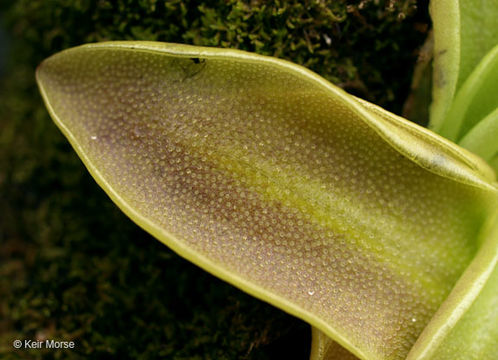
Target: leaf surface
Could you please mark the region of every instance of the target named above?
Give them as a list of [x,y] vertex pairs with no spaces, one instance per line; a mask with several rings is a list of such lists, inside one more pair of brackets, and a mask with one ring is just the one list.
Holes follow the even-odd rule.
[[92,175],[114,201],[135,222],[184,257],[247,292],[309,322],[360,359],[403,359],[479,249],[478,235],[496,204],[496,191],[488,170],[459,148],[440,137],[352,97],[306,69],[284,61],[238,51],[146,42],[114,42],[87,45],[61,52],[44,61],[37,71],[37,80],[51,116],[78,153]]
[[326,335],[315,327],[312,327],[312,341],[310,359],[313,360],[358,360],[358,358],[336,342],[332,340]]
[[[474,70],[460,89],[457,94],[454,101],[449,110],[448,117],[452,121],[446,121],[439,134],[455,142],[459,142],[474,128],[478,126],[479,122],[498,108],[498,44],[486,55]],[[471,150],[482,156],[475,146]]]
[[498,343],[498,221],[498,212],[490,218],[479,236],[482,244],[476,256],[457,283],[452,291],[423,332],[409,354],[406,360],[444,360],[448,359],[463,360],[489,360],[496,359],[496,351]]
[[[460,142],[460,145],[478,154],[492,165],[498,154],[498,107],[471,129]],[[498,173],[498,167],[494,166],[495,171]]]
[[452,118],[447,115],[454,101],[454,97],[483,57],[498,43],[498,2],[494,0],[438,0],[430,2],[430,9],[434,30],[434,66],[433,101],[430,111],[430,128],[438,133],[444,125],[451,127]]
[[[479,236],[479,243],[484,244],[479,247],[479,251],[450,294],[417,341],[408,356],[408,360],[435,359],[494,359],[498,330],[498,312],[493,308],[498,300],[498,294],[496,290],[496,265],[498,258],[498,223],[496,217],[490,217],[487,225]],[[313,339],[311,360],[335,360],[356,359],[352,354],[347,354],[345,349],[314,327],[312,333]],[[486,121],[481,121],[477,127],[484,128],[479,134],[474,134],[473,139],[480,144],[479,148],[496,151],[496,119],[490,119]],[[494,172],[490,171],[489,166],[478,157],[455,145],[450,145],[453,152],[478,173],[492,181],[494,177]],[[372,112],[382,116],[387,121],[403,124],[402,119],[377,106],[360,99],[356,99],[360,104]],[[415,130],[420,131],[417,127],[407,122],[406,126],[412,126]],[[482,143],[487,143],[487,147],[483,148]],[[488,275],[493,271],[493,276]],[[429,136],[433,133],[427,132]]]
[[442,360],[493,360],[497,358],[498,340],[498,268],[495,263],[494,269],[490,277],[487,281],[479,296],[458,323],[445,338],[435,353],[432,358]]

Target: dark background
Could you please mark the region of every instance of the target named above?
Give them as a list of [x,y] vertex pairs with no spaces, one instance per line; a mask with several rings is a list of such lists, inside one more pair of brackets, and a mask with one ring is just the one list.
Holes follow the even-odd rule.
[[[181,258],[140,229],[121,213],[92,179],[68,143],[51,121],[41,101],[34,79],[35,68],[43,59],[60,50],[87,42],[123,39],[152,40],[237,48],[287,59],[302,64],[354,94],[369,100],[399,114],[408,95],[414,64],[429,27],[427,1],[340,1],[167,1],[145,0],[0,0],[0,205],[0,357],[7,359],[153,358],[182,359],[305,359],[309,356],[310,334],[308,325],[222,282]],[[13,339],[46,339],[75,340],[77,349],[69,351],[13,350]]]

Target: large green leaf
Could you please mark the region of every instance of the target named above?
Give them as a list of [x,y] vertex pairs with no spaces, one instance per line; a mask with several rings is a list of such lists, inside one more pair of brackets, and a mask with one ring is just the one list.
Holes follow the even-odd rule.
[[470,150],[475,152],[488,161],[498,173],[498,166],[496,166],[495,162],[498,156],[498,107],[471,129],[460,142],[461,145]]
[[489,218],[481,233],[479,238],[482,243],[479,251],[450,294],[424,331],[411,351],[406,360],[473,360],[491,360],[496,359],[496,351],[498,343],[498,233],[498,212],[493,216]]
[[[467,79],[458,92],[452,104],[448,113],[448,119],[452,119],[445,122],[439,133],[443,136],[455,142],[460,141],[487,116],[498,108],[498,45],[496,45],[482,60]],[[495,150],[498,150],[498,141],[480,143],[479,145],[486,146],[495,145]],[[478,143],[474,141],[474,145],[471,150],[482,156],[483,154],[479,151]],[[466,146],[464,142],[461,146]]]
[[36,75],[48,110],[98,183],[130,218],[185,258],[247,292],[309,322],[360,359],[403,359],[480,249],[479,234],[498,204],[492,171],[467,152],[428,131],[351,96],[306,69],[284,61],[238,51],[146,42],[115,42],[83,46],[61,52],[44,61]]
[[[494,269],[490,277],[481,291],[480,295],[476,299],[468,310],[447,336],[446,336],[432,356],[433,359],[444,360],[494,360],[497,358],[498,340],[498,269],[495,261]],[[498,238],[498,234],[494,235]]]
[[479,296],[458,323],[445,338],[433,355],[433,359],[444,360],[494,360],[497,358],[498,340],[498,269],[495,264],[493,272]]
[[[494,308],[498,303],[497,281],[496,277],[498,258],[498,220],[496,215],[490,217],[479,236],[477,241],[481,244],[478,252],[447,298],[424,330],[409,354],[407,360],[430,360],[457,359],[461,360],[474,359],[491,360],[496,357],[495,352],[498,336],[498,311]],[[337,360],[356,359],[351,355],[346,355],[345,349],[315,328],[313,332],[312,360]],[[382,115],[384,119],[395,122],[397,117],[381,108],[359,99],[357,100],[370,110]],[[496,142],[489,141],[496,133],[497,122],[495,118],[493,130],[487,127],[484,137],[491,138],[483,140],[477,136],[475,140],[481,144],[485,143],[496,149]],[[476,171],[486,174],[489,169],[480,159],[473,157],[473,161]],[[463,152],[464,156],[474,157],[463,149],[454,148]],[[482,128],[488,121],[481,121]],[[492,177],[492,172],[486,175]]]
[[451,128],[453,119],[448,114],[456,94],[484,56],[498,43],[498,1],[494,0],[438,0],[430,2],[430,7],[434,30],[434,70],[433,93],[433,103],[431,107],[430,122],[430,128],[438,132],[445,124]]
[[310,358],[312,360],[356,360],[359,359],[346,349],[336,342],[332,340],[326,335],[318,329],[313,327],[312,330],[312,342]]

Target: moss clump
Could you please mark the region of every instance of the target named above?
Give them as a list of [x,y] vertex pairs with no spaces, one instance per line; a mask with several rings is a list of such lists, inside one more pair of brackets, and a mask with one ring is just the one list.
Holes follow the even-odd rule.
[[[77,0],[20,0],[9,4],[0,2],[0,13],[11,40],[6,72],[1,79],[0,100],[0,238],[0,354],[6,358],[146,358],[165,357],[169,359],[268,359],[292,354],[291,358],[306,358],[310,339],[307,325],[223,283],[181,259],[135,226],[112,204],[89,176],[67,142],[52,123],[43,107],[34,82],[34,68],[46,57],[65,48],[87,42],[122,39],[154,40],[238,48],[283,58],[302,64],[358,95],[398,112],[407,93],[417,50],[424,39],[428,21],[426,3],[411,1],[233,1]],[[15,339],[74,339],[77,349],[68,352],[12,350],[11,342]]]

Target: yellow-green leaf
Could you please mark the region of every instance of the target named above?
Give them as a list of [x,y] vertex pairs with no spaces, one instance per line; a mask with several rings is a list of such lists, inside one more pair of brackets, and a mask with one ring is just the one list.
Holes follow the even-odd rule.
[[457,283],[452,291],[423,332],[412,349],[406,360],[491,360],[496,359],[496,351],[498,343],[498,221],[498,212],[493,216],[489,218],[480,235],[479,239],[482,244],[474,259]]
[[447,115],[458,91],[481,60],[498,42],[498,1],[494,0],[438,0],[429,2],[434,31],[434,58],[433,101],[430,111],[430,127],[435,131],[439,132],[446,122],[452,123],[452,118]]
[[497,358],[498,338],[498,269],[495,263],[494,269],[490,277],[487,281],[479,296],[474,302],[461,319],[446,337],[437,349],[432,358],[439,360],[494,360]]
[[[408,356],[408,360],[471,359],[492,359],[498,334],[498,313],[493,307],[498,300],[498,293],[493,292],[497,285],[495,281],[496,274],[488,279],[491,271],[497,272],[496,265],[498,258],[498,224],[496,217],[491,216],[479,237],[479,243],[484,243],[479,248],[478,253],[450,294],[428,325]],[[337,360],[356,359],[352,354],[345,354],[346,350],[317,329],[313,328],[312,334],[313,338],[311,360]],[[455,152],[461,156],[462,161],[466,161],[475,171],[492,180],[494,175],[487,165],[478,157],[454,145],[449,144]],[[404,124],[401,119],[379,107],[362,100],[356,99],[364,106],[371,111],[383,116],[385,120]],[[486,136],[492,137],[495,132],[487,131]],[[414,131],[421,131],[417,127],[412,125]],[[496,144],[490,141],[489,144]]]
[[[482,120],[498,108],[498,43],[482,60],[467,79],[458,92],[452,104],[448,113],[448,119],[439,132],[439,134],[453,141],[458,142],[477,127]],[[475,151],[482,156],[476,141],[474,147],[470,150]],[[495,141],[483,143],[484,146],[493,144],[498,145],[498,140]],[[466,146],[461,142],[462,146]]]
[[347,94],[306,69],[284,61],[238,51],[146,42],[114,42],[82,46],[61,52],[44,61],[36,75],[48,110],[98,183],[130,218],[185,258],[247,292],[309,322],[360,359],[403,359],[479,250],[478,234],[498,204],[492,171],[463,150],[432,133]]
[[358,358],[336,342],[332,340],[326,335],[315,327],[312,327],[312,341],[310,359],[313,360],[357,360]]
[[497,173],[498,171],[498,167],[495,163],[498,157],[498,107],[471,129],[460,142],[460,145],[480,155],[483,159],[487,160]]

